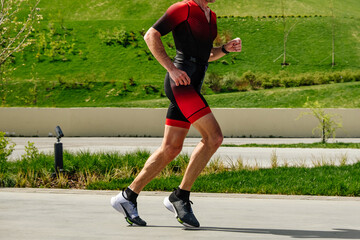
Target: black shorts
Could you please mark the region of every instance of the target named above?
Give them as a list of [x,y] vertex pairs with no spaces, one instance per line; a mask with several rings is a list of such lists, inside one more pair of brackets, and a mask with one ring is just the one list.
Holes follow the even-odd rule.
[[164,85],[166,95],[171,102],[169,106],[166,118],[166,125],[180,127],[189,129],[191,124],[200,118],[212,112],[211,111],[206,101],[200,92],[208,64],[196,62],[196,59],[186,57],[177,55],[174,61],[174,65],[179,69],[187,73],[191,80],[191,84],[186,86],[182,85],[176,86],[175,82],[170,77],[168,72],[166,75]]

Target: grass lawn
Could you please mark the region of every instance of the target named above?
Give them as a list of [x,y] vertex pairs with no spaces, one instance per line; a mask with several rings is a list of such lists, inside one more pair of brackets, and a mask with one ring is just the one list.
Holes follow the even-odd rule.
[[[321,195],[332,196],[360,196],[360,163],[339,166],[325,165],[313,168],[295,167],[275,167],[268,169],[247,168],[240,164],[228,168],[216,161],[206,167],[206,168],[194,184],[192,191],[199,192],[242,193],[275,194]],[[64,152],[64,173],[55,178],[50,177],[54,167],[53,156],[48,154],[39,154],[34,147],[29,147],[25,155],[17,161],[0,161],[0,187],[40,187],[101,189],[108,190],[121,189],[129,185],[143,166],[150,153],[140,151],[126,154],[110,153],[100,153],[92,154],[88,152],[70,153]],[[163,170],[160,175],[148,184],[144,190],[153,191],[170,191],[179,184],[190,158],[186,155],[180,155]]]

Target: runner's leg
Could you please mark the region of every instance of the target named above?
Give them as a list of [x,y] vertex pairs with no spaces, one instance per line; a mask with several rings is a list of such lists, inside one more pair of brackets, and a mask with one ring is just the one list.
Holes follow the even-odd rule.
[[138,193],[156,176],[160,173],[163,168],[164,168],[181,152],[184,140],[189,130],[185,128],[170,126],[165,124],[165,129],[163,141],[161,147],[154,152],[149,158],[146,163],[144,167],[129,187],[136,193]]
[[179,188],[172,192],[169,196],[164,198],[164,204],[167,209],[175,214],[176,219],[182,224],[188,227],[199,227],[200,225],[192,210],[190,198],[190,191],[193,184],[200,173],[206,165],[211,157],[222,143],[223,138],[220,127],[212,113],[203,116],[194,122],[193,126],[201,133],[202,137],[201,141],[194,150],[192,154],[184,176]]
[[206,166],[212,155],[214,154],[221,144],[223,140],[223,136],[220,127],[213,114],[209,113],[199,119],[192,125],[199,131],[202,136],[202,140],[201,141],[194,150],[192,154],[184,176],[179,189],[190,191],[193,184],[201,172]]

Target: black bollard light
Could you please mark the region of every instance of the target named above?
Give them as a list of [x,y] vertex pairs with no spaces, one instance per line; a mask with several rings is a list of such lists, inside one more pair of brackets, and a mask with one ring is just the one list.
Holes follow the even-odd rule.
[[55,164],[55,175],[57,175],[60,173],[58,172],[63,172],[63,146],[61,142],[60,141],[61,137],[64,137],[64,135],[59,125],[55,129],[57,140],[57,141],[54,145]]

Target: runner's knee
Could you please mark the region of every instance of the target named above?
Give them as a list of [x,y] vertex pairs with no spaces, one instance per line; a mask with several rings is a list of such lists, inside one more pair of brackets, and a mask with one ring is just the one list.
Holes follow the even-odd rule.
[[218,149],[221,145],[223,141],[223,136],[221,132],[214,134],[207,137],[203,137],[203,142],[212,149]]
[[214,138],[214,146],[216,149],[220,147],[223,141],[223,137],[222,133],[217,134]]
[[162,148],[163,154],[165,154],[168,158],[172,160],[181,152],[182,148],[182,143],[181,145],[175,144],[165,144]]

